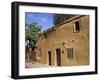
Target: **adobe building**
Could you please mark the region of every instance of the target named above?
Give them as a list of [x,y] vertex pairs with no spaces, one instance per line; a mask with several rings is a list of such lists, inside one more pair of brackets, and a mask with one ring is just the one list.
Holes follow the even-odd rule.
[[39,40],[37,44],[37,55],[38,53],[37,61],[41,63],[41,64],[45,64],[51,66],[67,66],[71,65],[69,66],[82,65],[88,65],[89,63],[89,16],[81,15],[79,16],[75,16],[51,28],[50,28],[47,30],[43,32],[42,33],[39,38]]

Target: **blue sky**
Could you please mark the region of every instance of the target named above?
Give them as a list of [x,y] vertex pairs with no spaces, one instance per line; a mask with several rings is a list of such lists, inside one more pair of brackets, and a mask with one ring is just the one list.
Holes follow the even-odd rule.
[[43,31],[55,25],[53,24],[54,20],[53,18],[54,14],[50,13],[38,13],[30,12],[26,12],[25,15],[25,23],[29,24],[33,22],[37,23],[39,26],[43,26],[42,27],[41,31]]

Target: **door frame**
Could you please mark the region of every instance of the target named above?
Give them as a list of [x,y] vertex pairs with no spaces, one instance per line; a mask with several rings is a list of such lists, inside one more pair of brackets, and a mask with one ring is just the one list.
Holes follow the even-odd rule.
[[[61,49],[60,48],[56,48],[56,58],[55,56],[56,60],[56,64],[57,66],[61,66]],[[60,51],[58,56],[57,51],[58,49]],[[59,62],[58,64],[58,60],[59,58]]]
[[[48,59],[47,59],[47,62],[49,66],[52,65],[52,60],[51,59],[52,59],[51,51],[48,51]],[[50,55],[50,56],[49,56]],[[49,58],[50,57],[50,58]]]

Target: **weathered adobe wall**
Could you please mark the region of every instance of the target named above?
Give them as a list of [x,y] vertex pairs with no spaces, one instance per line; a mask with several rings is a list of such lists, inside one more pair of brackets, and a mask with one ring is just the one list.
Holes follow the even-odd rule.
[[[43,36],[40,37],[40,40],[38,44],[38,53],[40,57],[40,63],[44,64],[48,64],[48,51],[51,51],[52,56],[52,60],[51,64],[56,66],[56,49],[59,48],[61,49],[61,64],[62,66],[66,65],[64,66],[69,65],[85,65],[89,64],[89,16],[84,16],[82,17],[81,17],[77,19],[73,19],[73,20],[62,25],[58,27],[56,27],[56,30],[48,33],[47,36],[47,38],[46,38]],[[78,19],[80,22],[80,32],[76,33],[73,30],[73,22],[77,21]],[[68,59],[67,58],[67,48],[73,48],[73,52],[74,58],[72,60]],[[41,53],[40,51],[41,48]]]

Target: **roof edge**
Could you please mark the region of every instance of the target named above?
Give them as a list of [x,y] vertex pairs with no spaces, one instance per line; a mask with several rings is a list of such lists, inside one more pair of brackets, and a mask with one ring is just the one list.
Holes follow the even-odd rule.
[[53,30],[59,26],[69,22],[75,19],[85,16],[86,15],[81,15],[79,16],[75,16],[64,21],[48,29],[42,32],[41,34],[47,32],[45,31],[49,31]]

